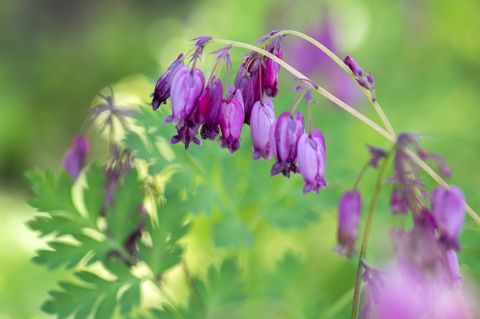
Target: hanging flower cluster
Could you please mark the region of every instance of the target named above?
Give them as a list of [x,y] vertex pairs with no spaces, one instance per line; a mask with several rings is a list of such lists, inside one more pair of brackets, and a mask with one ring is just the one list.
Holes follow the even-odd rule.
[[[253,149],[253,160],[262,158],[268,160],[273,156],[275,161],[271,170],[272,176],[280,173],[287,177],[292,173],[300,173],[305,181],[304,193],[318,192],[327,185],[324,178],[326,161],[325,139],[321,131],[310,127],[306,132],[303,114],[294,110],[304,94],[307,104],[312,102],[305,84],[297,87],[297,97],[292,108],[281,113],[276,117],[273,99],[278,93],[278,86],[280,67],[276,62],[255,52],[251,52],[246,55],[236,75],[233,85],[228,84],[228,71],[231,64],[229,53],[229,46],[213,52],[216,56],[216,63],[207,81],[202,71],[196,66],[210,37],[200,37],[195,40],[194,51],[188,64],[184,64],[184,55],[181,53],[157,82],[152,97],[152,106],[155,110],[170,97],[173,113],[164,120],[168,123],[173,122],[178,133],[169,140],[173,144],[181,142],[188,148],[191,142],[201,144],[200,138],[206,140],[214,140],[218,137],[219,147],[226,148],[233,154],[240,146],[240,137],[245,123],[249,126]],[[278,58],[282,58],[281,37],[277,37],[266,44],[265,50]],[[224,64],[227,73],[225,87],[218,75],[218,69]],[[258,41],[265,42],[276,32],[272,32]]]

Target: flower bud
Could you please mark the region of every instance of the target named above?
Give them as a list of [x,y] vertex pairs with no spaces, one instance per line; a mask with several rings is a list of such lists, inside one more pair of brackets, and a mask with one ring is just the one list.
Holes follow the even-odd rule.
[[307,193],[313,191],[318,193],[320,189],[326,186],[326,182],[324,178],[326,161],[326,153],[324,135],[317,129],[313,129],[311,133],[303,133],[298,142],[297,150],[298,168],[305,181],[305,185],[302,192]]
[[304,131],[304,118],[302,114],[298,112],[292,115],[288,112],[283,112],[278,118],[272,126],[270,133],[270,140],[269,142],[276,161],[272,167],[271,174],[273,176],[281,172],[284,176],[289,177],[291,172],[297,173],[296,161],[297,159],[297,144],[300,137]]
[[244,74],[244,67],[242,66],[239,71],[235,80],[235,87],[241,91],[244,103],[245,115],[245,123],[248,124],[250,123],[250,117],[252,109],[254,102],[254,89],[253,82],[250,76]]
[[254,151],[253,155],[253,159],[256,160],[262,157],[265,159],[269,159],[271,156],[271,148],[269,142],[269,136],[271,128],[275,120],[274,107],[272,101],[268,98],[264,98],[263,103],[259,101],[256,102],[253,107],[250,120],[250,129],[253,149]]
[[203,90],[205,82],[203,74],[200,70],[196,68],[192,70],[188,69],[186,66],[182,66],[176,73],[172,80],[171,89],[172,116],[167,117],[166,122],[170,122],[174,120],[177,125],[183,126],[184,122],[191,116],[198,99]]
[[219,132],[219,116],[221,104],[222,103],[223,87],[221,80],[215,77],[213,77],[209,84],[202,94],[206,96],[203,99],[199,99],[199,114],[200,122],[203,123],[200,134],[203,139],[207,139],[214,140]]
[[165,103],[170,96],[171,83],[174,76],[179,69],[184,66],[183,61],[183,52],[177,58],[168,68],[164,74],[159,78],[155,86],[154,92],[152,94],[152,103],[153,110],[157,110],[161,103]]
[[228,148],[231,153],[235,152],[240,146],[239,142],[242,129],[244,122],[244,106],[241,91],[231,87],[229,96],[226,100],[222,101],[220,112],[219,122],[222,135],[219,139],[220,146],[223,148]]
[[73,143],[71,147],[66,153],[63,160],[63,164],[64,168],[75,182],[80,174],[81,170],[85,167],[86,163],[86,158],[89,152],[90,148],[90,143],[88,138],[84,136],[79,135],[74,138]]
[[357,238],[359,234],[359,223],[362,207],[361,196],[359,190],[353,190],[344,193],[339,201],[338,210],[338,220],[337,241],[338,239],[337,252],[346,256],[351,257],[357,252],[355,247]]
[[[362,69],[358,64],[352,57],[347,55],[344,60],[344,62],[352,72],[353,74],[357,76],[361,76],[362,75],[364,71]],[[373,76],[372,79],[373,81]]]
[[437,226],[441,233],[441,240],[449,248],[459,249],[457,238],[463,226],[465,217],[465,205],[463,193],[458,187],[454,186],[445,187],[441,186],[433,191],[431,196],[432,212]]
[[[280,66],[270,58],[267,58],[265,65],[265,72],[263,82],[265,92],[268,96],[273,97],[277,96],[278,90],[277,86],[278,84],[279,78]],[[283,54],[279,44],[274,46],[268,51],[281,59]]]
[[395,214],[406,214],[408,211],[408,201],[407,194],[396,187],[394,187],[391,194],[390,203],[390,208],[392,213]]

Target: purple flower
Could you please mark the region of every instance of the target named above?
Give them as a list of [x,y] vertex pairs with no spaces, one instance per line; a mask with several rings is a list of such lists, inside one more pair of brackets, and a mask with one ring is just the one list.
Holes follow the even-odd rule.
[[228,148],[231,153],[235,152],[239,148],[240,144],[239,141],[244,122],[244,105],[241,91],[236,89],[232,86],[229,90],[229,95],[227,99],[223,100],[221,105],[219,122],[222,135],[219,139],[220,146],[223,148]]
[[460,268],[457,255],[454,249],[445,249],[443,256],[443,263],[445,275],[445,282],[450,283],[453,288],[460,288],[463,280],[460,272]]
[[[266,58],[265,67],[265,72],[264,76],[263,81],[264,90],[267,96],[274,97],[278,94],[278,89],[277,87],[279,79],[280,66],[270,58]],[[268,51],[277,57],[281,59],[283,54],[281,48],[281,42],[279,37],[273,41],[267,48],[267,52]]]
[[303,193],[314,191],[318,193],[320,189],[326,187],[326,182],[324,178],[326,162],[326,155],[325,140],[323,134],[316,128],[310,133],[303,133],[298,142],[297,149],[298,168],[305,181],[305,185],[303,189]]
[[202,94],[201,98],[199,98],[199,105],[198,109],[199,113],[199,120],[203,125],[200,132],[202,138],[207,139],[214,140],[219,133],[219,116],[221,104],[222,103],[223,87],[221,80],[215,77],[213,77]]
[[74,139],[71,147],[66,153],[63,160],[63,164],[64,168],[69,174],[75,182],[86,164],[86,158],[89,152],[90,148],[90,144],[89,139],[85,136],[78,135]]
[[383,158],[385,158],[388,154],[386,151],[380,148],[373,146],[367,145],[368,149],[371,155],[370,164],[373,168],[376,168],[378,165],[379,161]]
[[173,78],[176,73],[183,65],[183,53],[181,53],[176,59],[168,68],[164,74],[159,78],[155,86],[154,92],[152,94],[153,99],[151,105],[152,103],[153,110],[157,110],[160,105],[165,103],[170,96],[170,92],[171,84]]
[[245,113],[245,123],[248,124],[250,123],[250,117],[252,108],[255,101],[254,100],[255,95],[254,92],[254,88],[252,80],[250,76],[246,74],[243,65],[237,74],[235,81],[235,87],[241,91],[244,103]]
[[338,244],[336,250],[341,254],[351,257],[357,252],[355,247],[357,238],[359,234],[359,222],[362,208],[361,193],[357,190],[353,190],[344,193],[339,201],[338,210],[338,225],[337,236]]
[[441,233],[441,240],[449,248],[459,249],[457,238],[463,226],[465,217],[465,203],[463,193],[458,187],[454,186],[444,187],[442,186],[437,188],[433,191],[431,196],[432,212],[438,227]]
[[168,116],[165,120],[166,123],[174,121],[178,133],[170,139],[170,143],[175,144],[183,141],[187,150],[188,146],[192,140],[195,144],[201,144],[200,140],[196,137],[200,124],[197,117],[196,111],[198,107],[199,99],[203,91],[205,80],[202,72],[196,68],[190,71],[186,66],[182,66],[176,73],[172,80],[171,93],[172,115]]
[[267,160],[271,157],[271,149],[269,141],[270,130],[275,120],[274,106],[270,98],[264,98],[263,103],[259,101],[256,102],[253,107],[250,120],[250,129],[254,153],[253,154],[253,159],[256,160],[262,157]]
[[392,213],[395,214],[404,214],[408,212],[408,200],[407,196],[409,196],[399,188],[398,187],[394,187],[391,194],[390,201],[390,208]]
[[304,118],[302,114],[298,112],[292,115],[288,112],[283,112],[278,118],[272,126],[270,133],[270,140],[269,142],[276,161],[272,167],[271,174],[273,176],[281,172],[284,176],[289,177],[291,172],[297,173],[296,159],[297,161],[297,144],[300,137],[304,131]]

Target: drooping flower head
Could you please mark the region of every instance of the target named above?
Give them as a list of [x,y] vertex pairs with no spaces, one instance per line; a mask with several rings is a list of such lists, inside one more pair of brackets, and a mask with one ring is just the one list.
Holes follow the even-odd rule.
[[338,244],[336,249],[340,254],[350,257],[352,257],[356,252],[355,244],[359,234],[359,224],[362,207],[361,195],[357,189],[343,193],[338,205],[338,219],[337,238]]
[[200,124],[195,113],[201,95],[204,88],[205,81],[202,71],[199,69],[195,68],[191,70],[184,66],[183,65],[176,73],[172,80],[171,91],[172,114],[165,119],[165,122],[173,122],[175,123],[178,134],[171,138],[170,142],[173,144],[183,141],[186,149],[192,140],[195,144],[200,144],[200,140],[196,137]]
[[213,76],[205,89],[202,94],[199,100],[199,121],[204,124],[201,129],[200,134],[203,139],[207,139],[214,140],[219,133],[219,118],[221,103],[222,103],[223,87],[221,80]]
[[[264,90],[267,96],[274,97],[278,94],[278,85],[280,69],[280,66],[270,58],[266,57],[265,66],[265,72],[264,76],[263,81]],[[281,38],[275,38],[266,48],[266,50],[281,59],[283,55],[281,47]]]
[[458,187],[454,186],[445,187],[441,186],[433,191],[431,196],[432,212],[441,234],[441,240],[449,248],[459,249],[457,238],[463,226],[465,217],[465,203],[463,193]]
[[219,143],[222,148],[228,148],[231,153],[235,152],[240,147],[240,137],[244,122],[244,105],[241,91],[232,86],[229,90],[227,98],[222,101],[219,118],[219,123],[222,134],[219,139]]
[[298,168],[305,181],[305,185],[302,192],[307,193],[313,191],[318,193],[322,188],[326,187],[326,182],[324,178],[326,162],[326,155],[325,140],[322,132],[315,128],[309,133],[304,132],[300,138],[298,139],[297,152]]
[[63,163],[64,168],[69,174],[75,182],[86,164],[86,159],[88,155],[90,148],[90,140],[85,136],[79,135],[74,138],[71,148],[64,154]]
[[164,104],[170,96],[170,92],[171,84],[173,78],[176,72],[184,65],[183,60],[183,53],[181,53],[176,59],[168,68],[165,73],[161,75],[157,82],[155,86],[154,92],[152,94],[152,101],[151,103],[153,110],[157,110],[161,104]]
[[274,107],[273,102],[268,98],[264,98],[262,102],[258,101],[254,104],[251,115],[250,122],[250,131],[252,140],[253,152],[253,159],[256,160],[262,157],[268,160],[271,156],[271,149],[269,141],[270,131],[275,120]]
[[242,65],[237,73],[235,80],[235,87],[241,91],[244,102],[245,114],[245,123],[250,125],[250,117],[252,109],[254,103],[260,100],[255,101],[254,98],[255,98],[254,87],[252,79],[250,75],[246,71],[244,66]]
[[271,172],[271,176],[281,173],[288,178],[291,172],[297,173],[297,167],[296,163],[297,157],[297,145],[301,136],[304,132],[304,118],[302,114],[298,112],[294,114],[290,114],[289,112],[282,112],[278,118],[272,126],[270,133],[270,145],[276,161],[272,167]]

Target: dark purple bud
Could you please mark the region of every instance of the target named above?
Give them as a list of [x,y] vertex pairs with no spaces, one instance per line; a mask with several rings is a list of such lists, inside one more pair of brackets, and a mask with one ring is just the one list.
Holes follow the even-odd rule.
[[[265,65],[265,72],[263,82],[265,92],[268,96],[273,97],[277,96],[278,90],[277,86],[279,78],[280,66],[270,58],[267,58]],[[280,45],[274,47],[269,51],[276,56],[281,59],[283,54],[281,48],[280,50]]]
[[359,85],[368,90],[369,88],[370,90],[369,86],[365,80],[366,79],[361,78],[363,77],[359,77],[355,79],[357,80],[355,81],[357,81]]
[[64,168],[69,174],[75,182],[86,164],[86,159],[88,155],[90,148],[90,144],[89,139],[85,136],[78,135],[74,139],[71,147],[64,156],[63,160],[63,164]]
[[269,142],[273,152],[276,162],[272,167],[271,172],[271,176],[281,173],[288,178],[291,172],[297,173],[296,161],[297,157],[297,145],[301,135],[304,133],[304,118],[302,114],[298,112],[292,115],[288,112],[283,112],[278,118],[272,126],[270,133],[270,140]]
[[354,75],[360,76],[363,74],[363,70],[362,69],[352,57],[347,55],[344,60],[344,63],[347,65]]
[[279,30],[272,30],[272,31],[258,39],[257,42],[264,42],[268,40],[273,36],[279,32],[281,31]]
[[373,88],[374,86],[374,78],[372,74],[373,73],[368,72],[366,75],[366,77],[370,87]]
[[371,155],[370,164],[372,167],[376,168],[380,159],[385,158],[388,154],[386,151],[380,148],[373,146],[367,145],[369,151]]
[[252,80],[249,75],[245,74],[244,68],[242,66],[236,76],[235,83],[235,87],[241,91],[244,103],[245,111],[245,123],[248,124],[250,123],[250,118],[251,112],[254,102],[254,88]]
[[215,77],[213,77],[209,84],[202,94],[201,98],[199,100],[199,109],[198,107],[200,121],[203,125],[200,134],[203,139],[207,139],[214,140],[219,133],[219,118],[221,103],[222,103],[223,87],[221,80]]
[[394,187],[391,194],[390,203],[390,208],[392,213],[395,214],[406,214],[408,211],[408,201],[407,194],[396,187]]
[[269,141],[270,130],[275,120],[274,106],[270,98],[264,98],[263,103],[259,101],[256,102],[253,107],[250,120],[250,128],[253,150],[253,159],[256,160],[262,157],[268,160],[271,156],[271,149]]
[[196,68],[190,71],[186,66],[182,66],[176,73],[172,80],[171,91],[172,116],[167,117],[166,122],[175,121],[176,124],[182,126],[187,119],[192,115],[198,99],[203,90],[205,82],[203,74],[200,70]]
[[152,94],[153,98],[152,103],[153,110],[157,110],[160,105],[165,103],[170,96],[170,92],[171,84],[173,78],[175,74],[183,65],[183,53],[181,53],[173,63],[169,66],[167,70],[158,80],[155,86],[154,92]]
[[229,90],[229,97],[221,103],[219,122],[222,135],[219,139],[219,143],[222,148],[228,148],[231,153],[235,152],[239,148],[240,144],[239,141],[244,122],[244,105],[241,91],[231,87]]
[[208,42],[213,38],[210,36],[200,36],[193,39],[195,42],[195,46],[200,47],[204,46],[207,42]]
[[459,187],[453,186],[445,187],[441,186],[436,188],[431,194],[432,213],[436,222],[437,226],[441,233],[441,240],[448,248],[459,249],[459,245],[457,239],[460,232],[463,226],[466,212],[465,209],[465,203],[463,194]]
[[315,128],[310,134],[306,133],[303,133],[298,142],[297,149],[298,168],[305,181],[305,185],[303,189],[303,193],[307,193],[313,191],[317,193],[321,190],[319,189],[326,187],[326,182],[324,178],[326,162],[326,155],[325,140],[322,132]]
[[359,224],[362,208],[361,193],[357,190],[353,190],[344,193],[341,198],[338,205],[338,223],[337,236],[338,244],[336,249],[339,253],[348,257],[352,257],[356,252],[356,243],[359,233]]

